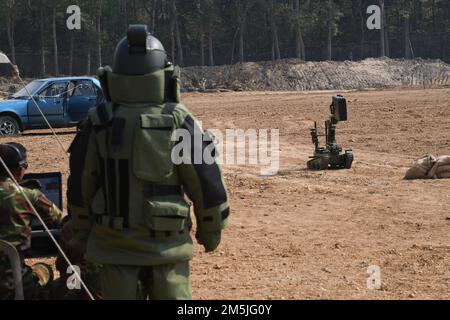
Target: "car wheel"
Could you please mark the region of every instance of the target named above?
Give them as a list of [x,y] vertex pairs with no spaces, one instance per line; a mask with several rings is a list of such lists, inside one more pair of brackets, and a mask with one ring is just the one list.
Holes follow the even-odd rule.
[[17,120],[12,117],[8,116],[4,116],[0,117],[0,136],[9,136],[16,135],[19,133],[20,129]]

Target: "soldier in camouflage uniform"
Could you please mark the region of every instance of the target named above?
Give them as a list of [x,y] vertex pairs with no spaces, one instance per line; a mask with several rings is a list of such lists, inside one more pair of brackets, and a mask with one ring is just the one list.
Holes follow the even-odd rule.
[[[35,213],[29,205],[21,191],[22,190],[31,202],[46,224],[50,227],[54,227],[60,225],[62,218],[62,212],[38,190],[21,187],[21,190],[14,183],[10,178],[5,168],[0,163],[0,239],[14,245],[19,253],[22,264],[23,282],[25,299],[49,299],[49,284],[53,278],[52,268],[43,264],[39,264],[35,265],[31,268],[25,265],[24,260],[30,247],[31,237],[31,220],[35,217]],[[28,166],[26,154],[26,149],[20,144],[11,143],[4,145],[0,145],[0,155],[15,178],[20,183]],[[8,258],[0,253],[0,299],[4,299],[9,300],[14,298],[14,291],[12,275]]]
[[[68,185],[69,206],[75,235],[87,242],[87,259],[103,265],[100,272],[104,299],[128,299],[147,298],[156,300],[191,299],[189,262],[193,255],[193,244],[190,233],[192,226],[190,206],[185,199],[185,194],[193,201],[197,227],[196,239],[209,252],[213,251],[220,245],[222,229],[226,227],[230,213],[226,188],[220,168],[215,161],[198,161],[197,155],[214,148],[191,113],[180,102],[180,70],[168,62],[166,53],[160,41],[149,35],[146,26],[130,26],[127,37],[118,44],[115,54],[113,69],[106,67],[98,71],[107,102],[91,110],[86,125],[71,147],[71,175]],[[184,154],[182,163],[173,164],[172,153],[176,144],[171,138],[177,129],[183,129],[189,136],[190,144],[183,140],[189,147]],[[138,293],[139,279],[145,291]],[[195,141],[194,136],[200,137],[200,144]]]

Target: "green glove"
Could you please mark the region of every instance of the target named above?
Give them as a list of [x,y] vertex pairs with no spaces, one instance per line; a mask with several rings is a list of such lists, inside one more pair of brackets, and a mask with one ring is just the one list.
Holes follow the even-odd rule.
[[199,232],[195,235],[199,243],[205,247],[206,253],[209,253],[215,251],[218,247],[221,241],[221,231],[217,231],[219,232],[209,232],[205,233]]

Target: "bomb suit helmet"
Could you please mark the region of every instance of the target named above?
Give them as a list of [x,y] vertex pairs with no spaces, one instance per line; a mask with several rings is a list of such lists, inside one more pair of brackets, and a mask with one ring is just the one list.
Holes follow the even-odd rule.
[[126,75],[145,75],[164,68],[169,65],[167,54],[161,42],[149,33],[146,25],[130,25],[128,30],[127,37],[124,37],[118,44],[115,51],[113,65],[113,71],[115,74]]

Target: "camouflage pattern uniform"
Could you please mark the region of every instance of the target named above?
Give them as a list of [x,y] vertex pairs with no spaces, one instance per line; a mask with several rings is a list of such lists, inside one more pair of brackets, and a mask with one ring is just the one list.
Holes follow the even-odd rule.
[[[30,248],[31,236],[31,221],[35,215],[22,193],[11,179],[2,177],[0,180],[0,240],[3,240],[15,246],[19,253],[22,262],[23,282],[25,299],[49,299],[48,283],[53,279],[52,269],[43,264],[38,264],[32,267],[26,266],[24,262],[26,251]],[[38,190],[34,190],[21,187],[44,221],[50,227],[57,226],[62,220],[62,212]],[[0,253],[0,299],[9,300],[14,298],[14,291],[12,275],[7,257]]]

